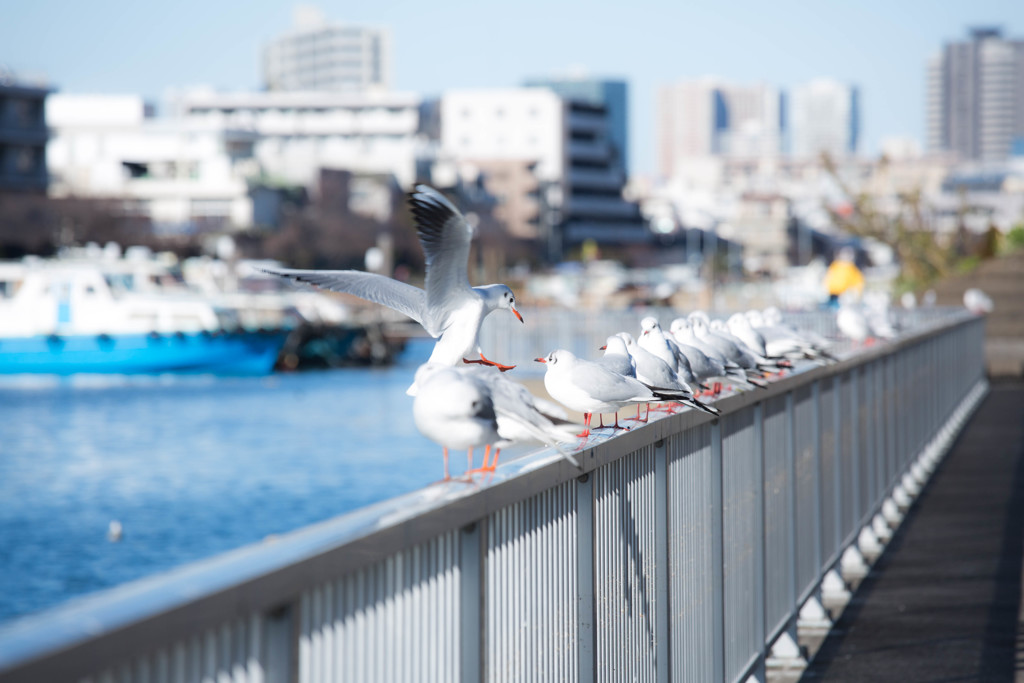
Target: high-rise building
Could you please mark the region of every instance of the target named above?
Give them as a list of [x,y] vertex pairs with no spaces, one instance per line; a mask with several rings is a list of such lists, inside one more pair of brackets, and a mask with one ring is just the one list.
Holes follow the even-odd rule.
[[842,159],[857,154],[860,129],[859,92],[857,87],[829,79],[819,79],[793,88],[789,101],[789,114],[791,155],[797,159],[813,159],[825,152],[834,159]]
[[389,34],[385,29],[328,22],[317,9],[301,5],[295,12],[295,26],[288,32],[269,43],[264,50],[264,80],[267,89],[273,91],[351,91],[386,90],[389,85]]
[[969,42],[947,43],[940,53],[929,59],[927,85],[927,149],[933,152],[951,152],[963,159],[986,160],[1002,160],[1009,156],[1015,139],[1024,137],[1024,41],[1003,39],[1001,29],[986,27],[971,29]]
[[659,169],[663,177],[673,177],[677,164],[707,157],[754,159],[774,158],[781,154],[784,119],[781,94],[777,88],[763,84],[744,85],[727,83],[709,78],[682,82],[661,88],[658,105]]
[[629,152],[628,137],[628,85],[625,81],[610,79],[595,79],[580,76],[542,79],[530,79],[524,85],[528,87],[545,87],[553,90],[562,98],[601,106],[606,110],[607,134],[613,148],[615,158],[612,162],[628,175],[628,156]]

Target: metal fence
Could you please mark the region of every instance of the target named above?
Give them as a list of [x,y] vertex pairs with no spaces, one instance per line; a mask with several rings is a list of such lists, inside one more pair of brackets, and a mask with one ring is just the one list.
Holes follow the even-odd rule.
[[161,576],[136,582],[0,628],[0,680],[118,682],[231,681],[235,683],[350,681],[739,681],[764,674],[770,646],[783,633],[793,634],[801,604],[818,594],[823,579],[923,457],[935,458],[983,395],[983,320],[962,313],[935,320],[915,333],[858,352],[831,366],[807,366],[761,390],[720,399],[720,419],[691,411],[664,416],[630,432],[592,439],[579,454],[582,472],[547,450],[511,462],[489,483],[439,485]]

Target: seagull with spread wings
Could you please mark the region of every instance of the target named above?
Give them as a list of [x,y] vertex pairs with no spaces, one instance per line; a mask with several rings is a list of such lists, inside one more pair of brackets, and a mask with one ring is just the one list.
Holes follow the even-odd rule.
[[[419,322],[437,341],[428,362],[452,366],[461,362],[492,365],[503,371],[514,368],[486,359],[479,346],[478,335],[484,318],[494,310],[507,309],[523,323],[523,319],[517,308],[514,293],[503,283],[471,288],[467,275],[470,244],[474,231],[456,207],[438,191],[426,185],[418,185],[407,195],[425,257],[426,267],[425,285],[423,289],[377,274],[353,270],[304,270],[263,268],[265,272],[334,291],[343,292],[392,308]],[[415,381],[406,393],[415,396],[417,388]]]

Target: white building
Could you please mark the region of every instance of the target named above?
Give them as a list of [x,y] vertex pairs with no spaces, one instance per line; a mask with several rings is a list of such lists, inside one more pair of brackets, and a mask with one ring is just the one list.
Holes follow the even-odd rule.
[[390,56],[390,38],[386,29],[328,22],[316,8],[301,5],[295,12],[295,27],[270,43],[264,48],[264,79],[267,89],[273,91],[349,91],[386,90],[389,86]]
[[47,160],[52,178],[50,194],[57,197],[73,196],[122,200],[127,210],[152,221],[156,229],[172,231],[252,226],[254,219],[253,201],[249,193],[249,179],[258,177],[261,171],[252,153],[256,139],[254,132],[208,125],[201,121],[161,121],[148,117],[146,103],[138,96],[71,95],[54,94],[46,100],[46,121],[53,134],[47,148]]
[[246,129],[259,135],[254,154],[271,179],[315,189],[320,168],[375,174],[391,173],[404,188],[415,182],[417,157],[425,145],[419,133],[421,100],[418,95],[398,93],[258,92],[221,93],[197,90],[179,95],[173,106],[179,116],[223,129]]
[[826,152],[834,159],[842,159],[856,154],[858,150],[859,126],[859,93],[856,87],[828,79],[819,79],[793,88],[790,99],[790,123],[791,155],[798,159],[816,158]]

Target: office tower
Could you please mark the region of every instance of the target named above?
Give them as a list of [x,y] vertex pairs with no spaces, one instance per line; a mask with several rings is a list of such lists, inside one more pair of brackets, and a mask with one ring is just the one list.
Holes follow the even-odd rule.
[[934,152],[952,152],[960,158],[991,161],[1004,159],[1010,154],[1015,139],[1024,137],[1024,41],[1003,39],[1001,29],[984,27],[971,29],[969,42],[947,43],[940,53],[930,59],[928,65],[926,112],[928,150]]
[[272,41],[264,50],[264,80],[268,91],[350,91],[385,90],[389,85],[389,36],[385,29],[328,22],[318,10],[310,7],[299,7],[295,14],[295,26],[288,32]]
[[793,88],[790,99],[790,117],[791,155],[797,159],[813,159],[826,152],[832,159],[840,159],[856,154],[858,149],[859,127],[859,93],[856,87],[828,79],[819,79]]
[[682,82],[660,88],[658,110],[659,170],[663,177],[671,177],[680,162],[709,157],[744,159],[774,158],[781,154],[784,119],[781,94],[777,88],[763,84],[742,85],[707,79]]

